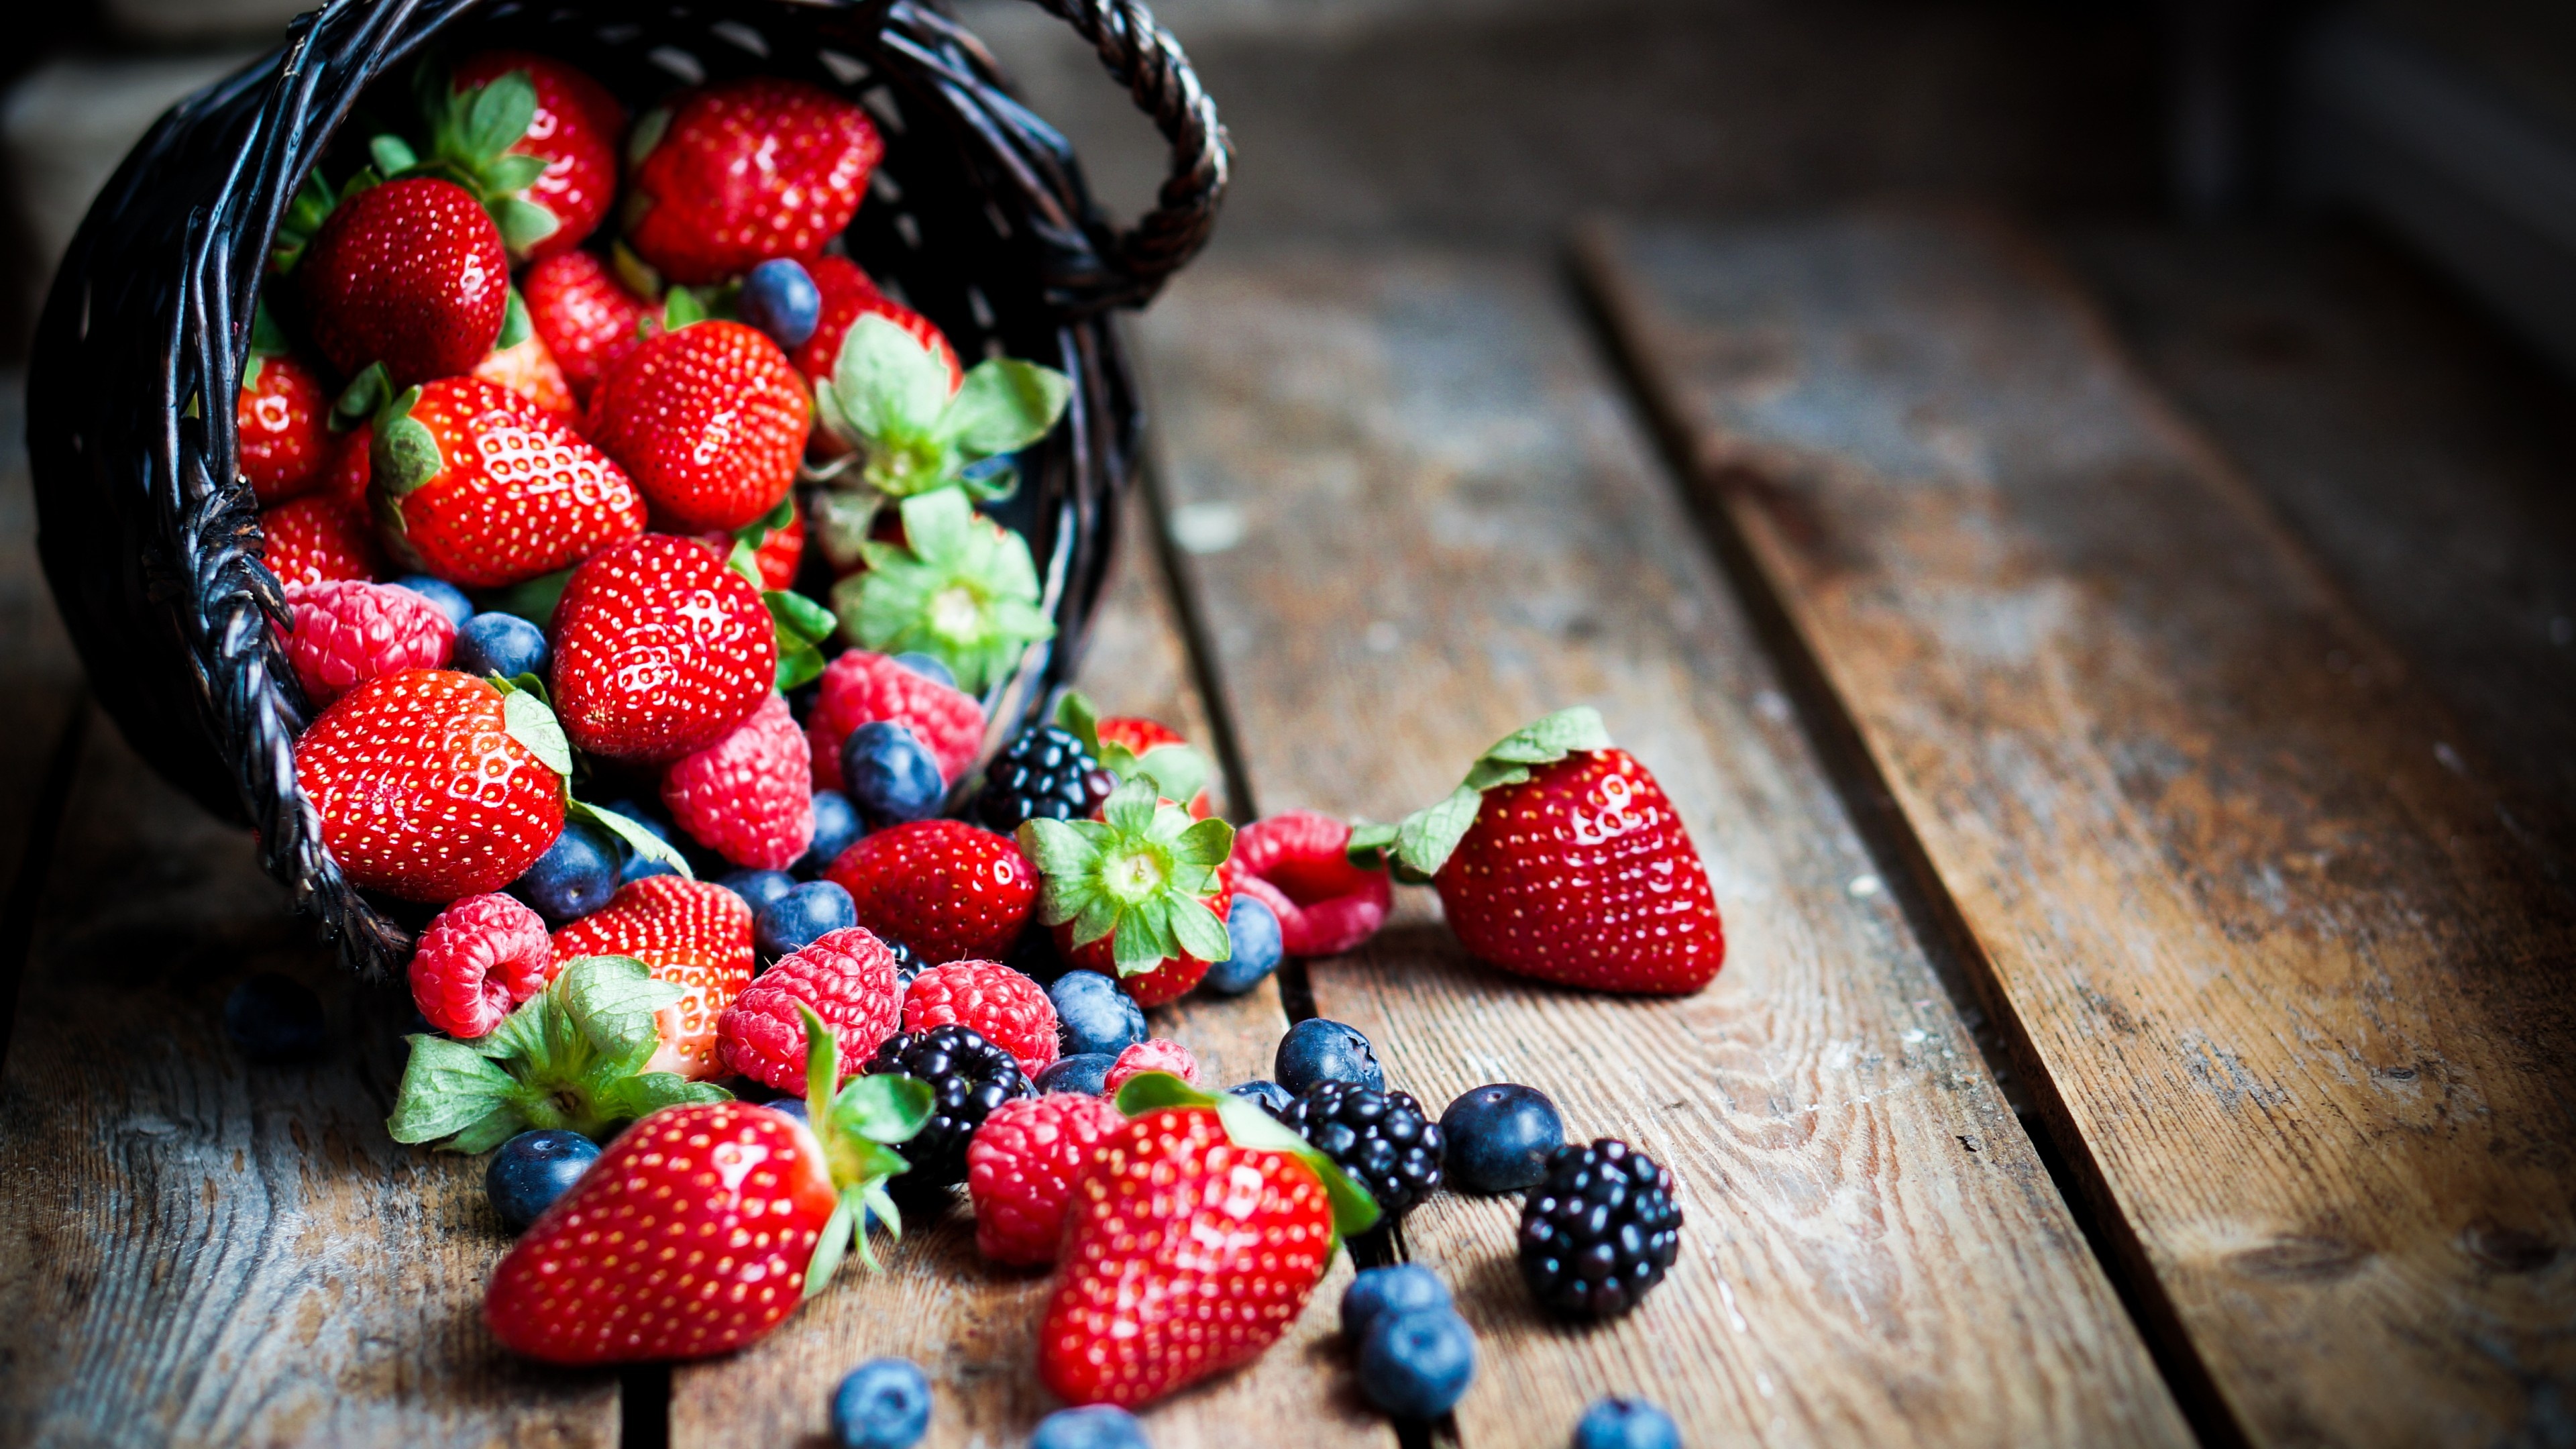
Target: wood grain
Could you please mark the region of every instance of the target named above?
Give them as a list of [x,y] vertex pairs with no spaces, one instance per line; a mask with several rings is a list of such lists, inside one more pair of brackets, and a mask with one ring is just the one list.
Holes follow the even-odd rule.
[[1391,1076],[1433,1110],[1480,1081],[1523,1080],[1556,1097],[1575,1136],[1624,1136],[1677,1170],[1688,1218],[1681,1264],[1638,1314],[1613,1326],[1577,1331],[1537,1320],[1510,1258],[1516,1202],[1437,1196],[1407,1222],[1408,1252],[1444,1272],[1480,1333],[1481,1375],[1456,1414],[1468,1449],[1563,1445],[1584,1405],[1605,1392],[1642,1393],[1675,1411],[1691,1444],[2184,1444],[2189,1435],[2135,1335],[1799,734],[1787,702],[1546,272],[1521,261],[1394,253],[1293,255],[1195,268],[1142,325],[1181,534],[1240,539],[1190,560],[1256,796],[1267,810],[1304,806],[1383,819],[1447,791],[1483,745],[1550,708],[1588,701],[1668,788],[1707,859],[1730,932],[1730,963],[1710,991],[1684,1000],[1624,1000],[1538,987],[1464,961],[1426,892],[1407,892],[1396,922],[1357,957],[1311,966],[1319,1009],[1371,1034]]
[[[818,1442],[828,1432],[829,1398],[844,1373],[872,1356],[903,1356],[921,1364],[934,1381],[935,1403],[928,1447],[1017,1445],[1055,1404],[1035,1378],[1036,1329],[1049,1283],[1046,1274],[994,1268],[978,1259],[962,1193],[944,1219],[914,1231],[885,1257],[886,1272],[871,1278],[849,1264],[841,1280],[765,1341],[729,1359],[673,1371],[670,1440],[679,1449]],[[1268,1432],[1263,1426],[1295,1422],[1298,1444],[1392,1448],[1392,1436],[1348,1397],[1316,1394],[1317,1363],[1335,1358],[1333,1305],[1351,1270],[1345,1254],[1291,1335],[1251,1368],[1198,1387],[1147,1412],[1149,1431],[1158,1449],[1240,1449]],[[1113,597],[1104,607],[1080,673],[1081,685],[1105,714],[1148,714],[1204,744],[1212,737],[1139,509],[1132,511]],[[1196,996],[1151,1013],[1153,1030],[1189,1045],[1212,1082],[1226,1084],[1264,1075],[1287,1021],[1274,981],[1232,1001]]]
[[[618,1385],[612,1376],[535,1370],[507,1360],[476,1319],[482,1282],[508,1242],[483,1195],[479,1162],[398,1147],[383,1132],[411,1010],[400,994],[364,992],[317,947],[255,862],[250,838],[209,818],[150,774],[102,719],[92,721],[53,860],[0,1088],[0,1187],[0,1443],[56,1445],[614,1445],[619,1433]],[[219,1013],[232,985],[261,970],[287,972],[321,992],[335,1036],[324,1058],[305,1066],[250,1065],[223,1038]]]
[[2143,384],[2053,260],[2008,230],[1967,217],[1887,216],[1602,240],[1592,271],[1668,415],[1691,432],[1702,482],[1821,662],[1976,942],[2051,1109],[2142,1269],[2151,1308],[2198,1358],[2245,1437],[2273,1445],[2545,1442],[2568,1433],[2576,1298],[2576,908],[2472,743],[2221,459]]

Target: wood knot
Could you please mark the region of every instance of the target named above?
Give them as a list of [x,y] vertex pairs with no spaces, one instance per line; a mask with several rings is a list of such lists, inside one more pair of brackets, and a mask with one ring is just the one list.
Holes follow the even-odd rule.
[[2313,1235],[2286,1235],[2264,1245],[2231,1253],[2224,1261],[2226,1266],[2240,1276],[2273,1281],[2322,1282],[2343,1278],[2355,1270],[2366,1255],[2360,1247],[2337,1238]]
[[2471,1224],[2462,1235],[2462,1248],[2475,1260],[2496,1272],[2507,1274],[2523,1274],[2538,1271],[2553,1262],[2559,1253],[2557,1247],[2541,1235],[2528,1230],[2487,1222]]

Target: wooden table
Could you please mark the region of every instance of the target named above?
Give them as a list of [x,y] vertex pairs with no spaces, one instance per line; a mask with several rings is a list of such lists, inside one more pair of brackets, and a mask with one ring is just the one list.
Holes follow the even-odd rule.
[[[1608,1000],[1517,982],[1463,958],[1422,891],[1359,953],[1293,966],[1260,993],[1157,1013],[1226,1082],[1261,1074],[1290,1019],[1320,1013],[1368,1031],[1397,1083],[1434,1104],[1484,1080],[1543,1086],[1579,1135],[1622,1135],[1677,1169],[1688,1218],[1681,1264],[1638,1315],[1581,1331],[1536,1316],[1510,1266],[1513,1201],[1437,1196],[1391,1247],[1444,1273],[1480,1335],[1481,1375],[1451,1422],[1399,1431],[1358,1404],[1327,1305],[1349,1264],[1265,1360],[1150,1413],[1157,1445],[1560,1445],[1592,1397],[1639,1392],[1674,1410],[1691,1445],[2555,1444],[2576,1426],[2576,952],[2564,799],[2496,760],[2227,456],[2164,398],[2049,247],[1977,215],[1887,213],[1703,232],[1587,231],[1571,276],[1539,257],[1420,251],[1239,254],[1202,263],[1136,329],[1159,428],[1159,475],[1084,675],[1107,708],[1162,715],[1218,749],[1235,818],[1297,805],[1385,819],[1446,789],[1479,746],[1547,708],[1588,701],[1665,782],[1708,860],[1732,943],[1717,985],[1687,1001]],[[500,1356],[472,1317],[483,1273],[505,1245],[469,1163],[384,1139],[404,1003],[337,979],[255,868],[249,842],[184,806],[93,715],[33,578],[19,476],[0,515],[0,714],[21,746],[0,765],[0,967],[19,973],[0,1104],[0,1443],[818,1443],[831,1384],[863,1356],[909,1354],[937,1381],[934,1445],[1016,1445],[1048,1406],[1029,1369],[1041,1277],[984,1269],[957,1214],[731,1360],[623,1375],[540,1372]],[[290,1070],[241,1064],[214,1025],[228,985],[262,968],[312,980],[343,1030],[323,1062]]]

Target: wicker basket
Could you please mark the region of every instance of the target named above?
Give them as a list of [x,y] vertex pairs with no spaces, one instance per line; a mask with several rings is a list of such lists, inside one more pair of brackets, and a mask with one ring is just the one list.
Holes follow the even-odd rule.
[[1171,144],[1172,170],[1155,210],[1123,234],[1099,218],[1064,139],[1015,100],[982,44],[949,19],[909,0],[847,6],[762,0],[640,5],[627,0],[337,0],[294,24],[281,51],[174,108],[129,155],[83,221],[57,276],[39,328],[27,399],[43,564],[98,698],[142,757],[207,807],[258,829],[266,866],[363,973],[385,974],[407,957],[411,932],[342,877],[296,784],[292,748],[308,709],[270,625],[285,617],[281,587],[260,561],[256,503],[235,470],[234,409],[199,402],[235,396],[270,237],[300,178],[318,162],[340,174],[362,162],[366,127],[346,124],[376,84],[400,88],[422,47],[512,46],[570,58],[638,110],[683,84],[764,72],[812,81],[856,98],[877,116],[887,147],[873,192],[845,237],[852,258],[940,326],[969,360],[991,349],[1057,366],[1076,381],[1066,422],[1022,458],[1022,496],[1005,516],[1029,538],[1059,634],[990,700],[997,720],[1017,720],[1070,671],[1107,573],[1119,504],[1135,470],[1141,416],[1110,310],[1141,305],[1204,243],[1227,179],[1226,139],[1184,56],[1138,0],[1035,0],[1078,30]]

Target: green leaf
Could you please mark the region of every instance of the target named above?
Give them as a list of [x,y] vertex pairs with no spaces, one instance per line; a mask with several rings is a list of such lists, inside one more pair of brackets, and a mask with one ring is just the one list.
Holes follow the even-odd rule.
[[419,157],[410,144],[398,135],[387,133],[374,136],[369,143],[369,154],[376,169],[382,174],[390,176],[409,171],[419,163]]
[[[543,177],[549,164],[545,157],[513,153],[497,157],[479,168],[484,189],[496,202],[526,199],[517,195]],[[552,212],[547,212],[548,221],[552,221]]]
[[840,1061],[837,1036],[809,1005],[799,1001],[797,1008],[807,1045],[807,1084],[805,1096],[809,1124],[820,1124],[825,1120],[837,1090],[840,1077]]
[[1151,829],[1158,806],[1157,793],[1150,781],[1123,781],[1102,805],[1102,817],[1110,830],[1121,836],[1143,836]]
[[666,288],[659,272],[648,264],[621,240],[611,246],[611,267],[623,284],[639,298],[660,299]]
[[975,514],[964,496],[952,487],[904,500],[905,546],[868,542],[859,549],[867,569],[836,584],[832,599],[843,633],[861,646],[881,653],[926,652],[947,664],[966,693],[979,694],[1011,673],[1031,643],[1054,636],[1054,625],[1036,606],[1040,586],[1025,539]]
[[1088,698],[1079,690],[1067,689],[1059,700],[1055,713],[1055,722],[1073,733],[1096,760],[1102,757],[1102,747],[1098,732],[1098,714]]
[[808,1300],[820,1295],[837,1272],[862,1218],[863,1208],[861,1189],[852,1188],[842,1191],[810,1255],[801,1297]]
[[493,345],[495,351],[506,350],[524,343],[533,332],[532,320],[520,291],[514,284],[507,289],[505,315],[502,327]]
[[[255,304],[250,339],[250,350],[254,356],[278,356],[288,354],[292,349],[291,339],[262,299]],[[244,387],[251,385],[251,379],[245,376]]]
[[500,233],[506,249],[512,256],[523,257],[560,229],[561,221],[549,207],[514,196],[504,196],[488,204],[487,209]]
[[1090,826],[1105,836],[1106,827],[1091,821],[1071,822],[1040,817],[1022,823],[1017,833],[1017,842],[1044,877],[1072,877],[1085,874],[1097,865],[1102,845],[1081,827]]
[[[381,361],[371,364],[355,376],[333,402],[334,423],[353,426],[356,422],[376,417],[396,396],[391,386],[390,374]],[[401,410],[406,416],[417,395],[416,389],[402,394]]]
[[573,764],[572,750],[567,737],[553,711],[535,695],[514,689],[504,699],[505,732],[560,776],[570,777]]
[[1462,784],[1449,796],[1406,817],[1397,827],[1397,858],[1428,876],[1436,874],[1473,824],[1481,808],[1482,794],[1478,788]]
[[1047,435],[1064,412],[1072,389],[1066,375],[1036,364],[1009,358],[993,358],[978,364],[966,374],[961,387],[939,418],[934,432],[967,456],[977,458],[1017,451]]
[[1212,773],[1212,767],[1206,757],[1188,745],[1167,743],[1148,750],[1141,758],[1121,749],[1127,769],[1120,773],[1122,778],[1142,778],[1151,782],[1161,796],[1186,806],[1204,790]]
[[658,145],[666,132],[671,116],[669,108],[656,106],[639,116],[629,132],[627,147],[627,159],[630,165],[640,165]]
[[464,142],[476,156],[496,156],[524,138],[537,110],[537,95],[528,71],[515,69],[483,85],[472,99]]
[[559,993],[570,1019],[602,1054],[618,1058],[658,1044],[657,1013],[682,999],[686,992],[680,985],[655,978],[644,962],[622,954],[582,957],[562,967],[551,989]]
[[279,276],[292,273],[315,235],[336,205],[339,197],[317,165],[308,171],[282,214],[270,255],[271,267]]
[[1346,848],[1346,854],[1351,863],[1362,869],[1382,869],[1385,864],[1385,854],[1398,840],[1399,827],[1393,824],[1360,822],[1354,824]]
[[762,598],[782,638],[791,636],[809,644],[817,643],[829,638],[837,626],[837,619],[827,608],[801,594],[786,590],[771,590],[763,593]]
[[378,416],[371,445],[370,488],[377,495],[397,502],[446,470],[447,462],[432,431],[409,414],[418,389],[408,390]]
[[388,1134],[399,1143],[416,1144],[451,1137],[503,1107],[519,1085],[514,1078],[472,1048],[447,1038],[423,1034],[409,1037],[410,1053],[398,1090],[395,1108],[387,1123]]
[[890,1145],[909,1141],[920,1132],[936,1112],[936,1095],[927,1083],[899,1074],[858,1075],[841,1087],[828,1108],[833,1127],[876,1144]]
[[1213,964],[1231,959],[1231,939],[1226,926],[1209,907],[1194,899],[1175,907],[1170,915],[1173,933],[1181,949],[1191,956]]
[[629,1120],[640,1118],[668,1106],[718,1102],[732,1099],[731,1093],[713,1083],[695,1082],[670,1072],[652,1072],[623,1077],[611,1084],[604,1095],[619,1117]]
[[811,644],[798,643],[792,646],[782,645],[779,650],[773,685],[782,693],[793,691],[821,677],[826,667],[826,662],[820,651]]
[[831,380],[838,408],[863,445],[903,439],[935,439],[950,401],[948,368],[942,359],[904,328],[878,314],[863,314],[844,337]]
[[674,872],[687,879],[695,879],[693,871],[685,857],[671,844],[652,833],[640,823],[616,811],[595,808],[577,800],[567,800],[567,817],[583,820],[613,834],[634,853],[669,866]]
[[1177,837],[1173,850],[1177,860],[1212,871],[1223,864],[1230,856],[1235,834],[1233,827],[1224,820],[1214,817],[1193,822]]
[[683,286],[672,286],[664,297],[663,323],[666,330],[676,330],[706,319],[709,314],[702,300],[693,289]]

